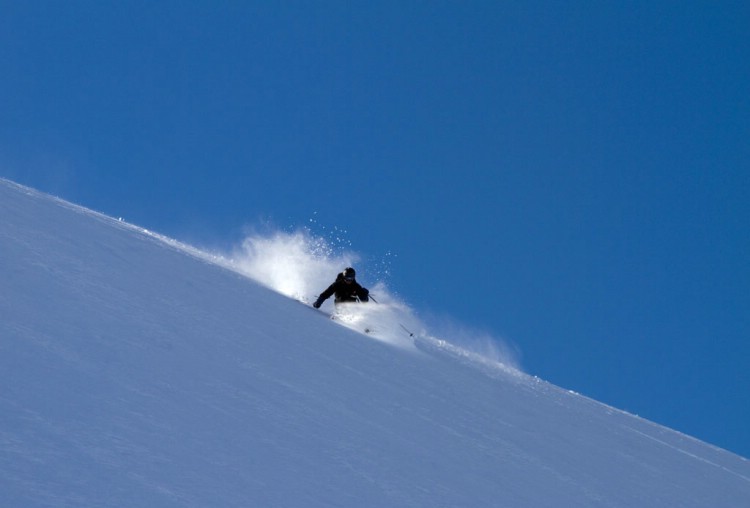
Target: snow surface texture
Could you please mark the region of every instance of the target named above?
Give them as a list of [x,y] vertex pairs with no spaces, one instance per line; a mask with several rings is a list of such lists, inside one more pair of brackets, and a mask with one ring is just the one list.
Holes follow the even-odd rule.
[[[0,506],[17,507],[246,507],[250,506],[467,507],[750,507],[750,464],[743,458],[523,374],[509,366],[424,334],[411,341],[390,339],[391,329],[379,340],[343,327],[315,310],[251,280],[225,267],[237,261],[220,259],[136,227],[0,180],[0,278],[4,285],[0,297]],[[384,322],[413,316],[397,304]],[[320,291],[329,281],[328,274],[297,295]]]

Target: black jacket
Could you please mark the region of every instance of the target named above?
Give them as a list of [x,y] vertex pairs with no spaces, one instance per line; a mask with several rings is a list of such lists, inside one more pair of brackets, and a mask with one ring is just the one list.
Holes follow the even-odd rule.
[[361,286],[356,280],[349,282],[345,281],[342,274],[338,274],[336,279],[319,297],[317,301],[318,306],[332,295],[335,295],[335,303],[346,302],[353,302],[358,301],[365,302],[369,301],[369,290]]

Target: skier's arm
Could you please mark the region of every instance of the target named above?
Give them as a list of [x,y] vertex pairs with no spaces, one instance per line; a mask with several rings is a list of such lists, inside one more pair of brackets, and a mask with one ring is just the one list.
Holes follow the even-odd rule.
[[369,291],[368,289],[361,286],[357,289],[357,295],[361,302],[368,302],[369,300]]
[[313,304],[314,308],[319,308],[325,300],[332,296],[335,291],[336,287],[336,283],[335,282],[329,286],[325,291],[320,294],[317,300]]

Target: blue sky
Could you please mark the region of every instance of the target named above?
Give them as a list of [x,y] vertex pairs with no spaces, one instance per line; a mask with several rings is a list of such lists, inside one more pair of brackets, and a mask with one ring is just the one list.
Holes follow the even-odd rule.
[[750,457],[750,374],[750,233],[750,66],[750,6],[744,2],[391,2],[70,2],[4,2],[0,15],[0,175],[201,247],[239,243],[247,229],[269,221],[281,228],[312,226],[329,234],[339,229],[362,258],[361,282],[367,285],[384,259],[391,266],[388,284],[421,313],[451,318],[516,344],[526,372]]

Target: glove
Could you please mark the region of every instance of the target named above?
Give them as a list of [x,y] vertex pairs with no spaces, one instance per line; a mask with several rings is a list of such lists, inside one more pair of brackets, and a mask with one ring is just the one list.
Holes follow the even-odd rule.
[[321,307],[322,302],[318,299],[312,305],[313,307],[317,309]]

